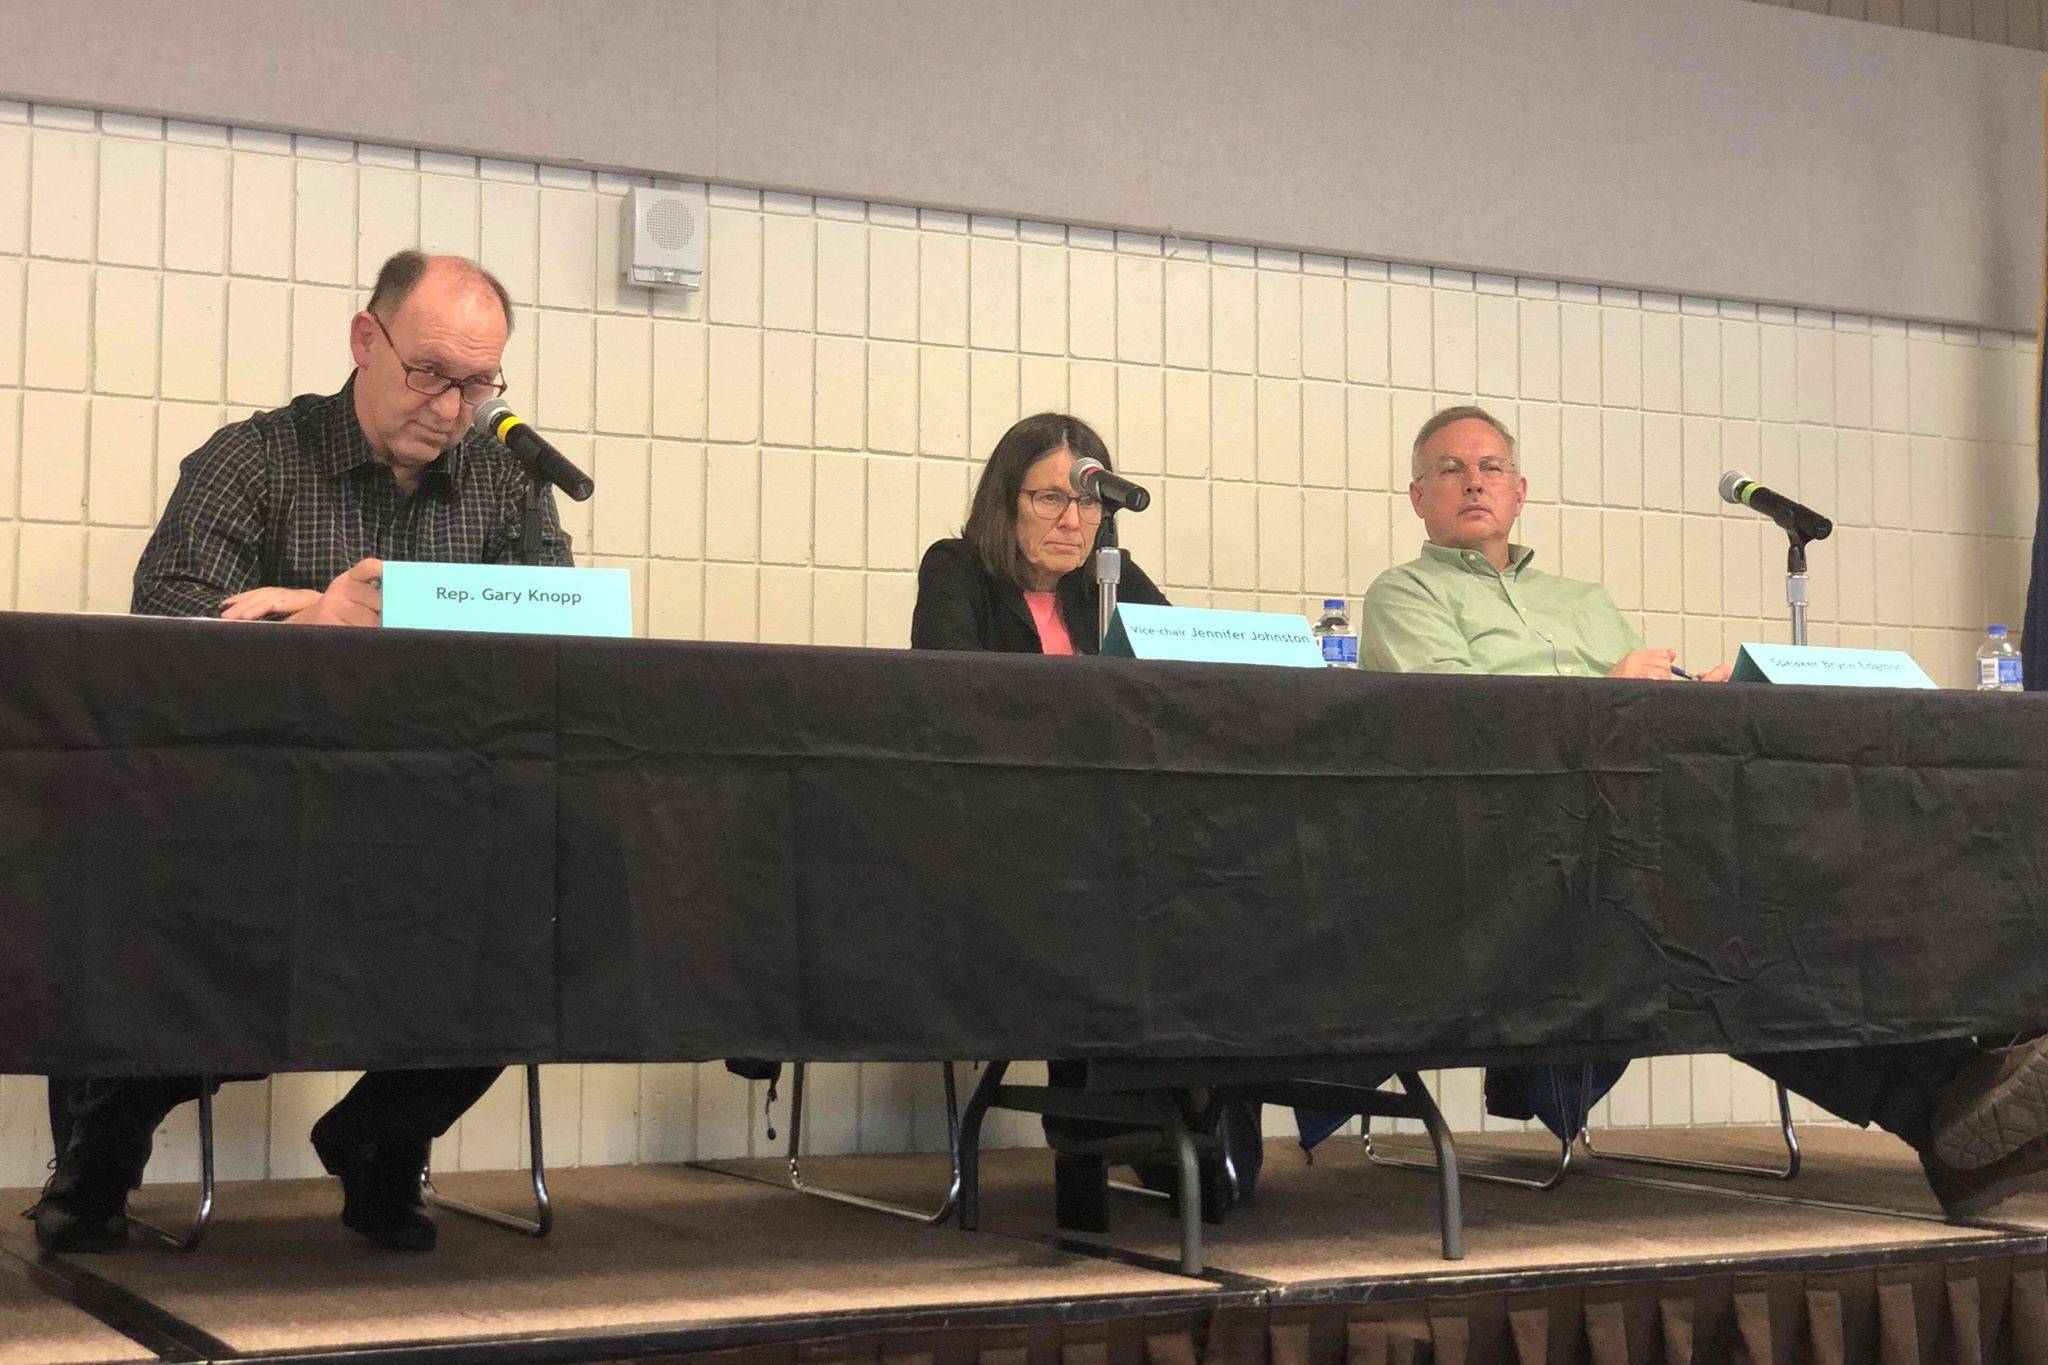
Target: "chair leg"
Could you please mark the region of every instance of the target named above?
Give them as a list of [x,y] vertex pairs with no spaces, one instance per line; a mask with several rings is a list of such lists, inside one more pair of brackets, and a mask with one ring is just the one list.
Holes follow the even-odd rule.
[[962,1129],[958,1106],[955,1063],[942,1063],[952,1181],[936,1209],[923,1209],[808,1183],[801,1171],[802,1120],[806,1064],[798,1061],[792,1064],[790,1127],[787,1154],[790,1187],[797,1192],[933,1226],[942,1225],[960,1204],[963,1179]]
[[1417,1072],[1405,1072],[1399,1076],[1404,1092],[1418,1108],[1437,1157],[1436,1167],[1439,1185],[1441,1254],[1444,1260],[1463,1260],[1460,1172],[1454,1139],[1437,1106]]
[[[1560,1142],[1558,1162],[1548,1175],[1539,1178],[1515,1176],[1492,1171],[1464,1168],[1460,1170],[1461,1178],[1538,1191],[1552,1191],[1564,1182],[1572,1166],[1574,1143],[1569,1139]],[[1456,1165],[1455,1149],[1449,1146],[1447,1127],[1441,1142],[1433,1129],[1430,1136],[1440,1158],[1435,1161],[1424,1161],[1401,1155],[1388,1154],[1384,1147],[1376,1145],[1372,1136],[1368,1117],[1363,1140],[1369,1161],[1376,1165],[1405,1170],[1436,1171],[1443,1167],[1442,1157],[1449,1152],[1452,1165]],[[1443,1122],[1439,1114],[1436,1122],[1439,1127]]]
[[1008,1061],[991,1061],[987,1065],[961,1119],[956,1149],[958,1162],[958,1225],[964,1232],[977,1229],[979,1212],[979,1162],[981,1134],[985,1118],[1009,1065]]
[[525,1066],[530,1153],[530,1171],[536,1214],[532,1219],[454,1199],[439,1193],[433,1186],[430,1167],[421,1171],[420,1194],[425,1204],[512,1230],[535,1238],[546,1237],[552,1226],[552,1205],[546,1183],[542,1134],[542,1116],[539,1065],[530,1063]]
[[[1222,1202],[1223,1208],[1234,1207],[1240,1201],[1242,1187],[1234,1159],[1226,1142],[1219,1144],[1220,1170],[1226,1196]],[[1170,1202],[1174,1197],[1171,1191],[1153,1188],[1137,1182],[1112,1178],[1107,1183],[1108,1192],[1156,1202]],[[1218,1223],[1222,1220],[1222,1208],[1211,1207],[1204,1212],[1208,1222]]]
[[199,1203],[191,1225],[184,1233],[174,1233],[132,1215],[128,1219],[131,1226],[179,1251],[192,1251],[198,1247],[208,1227],[215,1197],[215,1154],[213,1112],[214,1079],[208,1076],[201,1078],[201,1087],[197,1102],[197,1115],[201,1170],[201,1186]]
[[1783,1164],[1768,1165],[1731,1162],[1719,1162],[1618,1152],[1596,1147],[1589,1134],[1581,1134],[1587,1153],[1603,1160],[1702,1172],[1734,1174],[1787,1182],[1797,1176],[1801,1163],[1801,1152],[1790,1112],[1789,1095],[1784,1085],[1778,1083],[1776,1091],[1780,1121],[1780,1137],[1785,1149]]
[[1184,1274],[1195,1275],[1203,1271],[1202,1231],[1203,1215],[1199,1166],[1194,1138],[1181,1117],[1179,1106],[1170,1094],[1161,1094],[1165,1136],[1175,1155],[1178,1177],[1181,1232],[1180,1268]]

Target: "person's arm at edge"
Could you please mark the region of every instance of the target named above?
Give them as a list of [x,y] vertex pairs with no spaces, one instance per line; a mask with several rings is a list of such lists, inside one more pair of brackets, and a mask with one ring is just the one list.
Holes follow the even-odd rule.
[[1601,584],[1587,584],[1588,588],[1597,598],[1600,606],[1614,621],[1622,647],[1611,660],[1605,661],[1606,668],[1610,670],[1618,666],[1630,654],[1647,646],[1640,633],[1626,615],[1622,613],[1609,592]]
[[[1621,647],[1612,661],[1602,670],[1607,677],[1643,680],[1671,680],[1675,652],[1667,648],[1647,646],[1634,626],[1620,610],[1604,587],[1591,583],[1587,588],[1597,596],[1599,606],[1612,620],[1615,626],[1614,643]],[[1726,675],[1715,669],[1717,682]]]
[[1373,671],[1466,674],[1481,672],[1473,660],[1470,647],[1445,605],[1428,592],[1422,583],[1398,568],[1382,574],[1367,591],[1361,604],[1360,633],[1360,665]]
[[181,463],[178,482],[140,558],[134,574],[130,611],[134,614],[180,617],[218,617],[226,598],[260,586],[263,517],[261,440],[241,424],[223,428]]
[[928,548],[920,564],[910,640],[911,648],[977,651],[988,648],[980,636],[974,604],[978,588],[979,566],[973,562],[973,551],[958,540],[940,540]]

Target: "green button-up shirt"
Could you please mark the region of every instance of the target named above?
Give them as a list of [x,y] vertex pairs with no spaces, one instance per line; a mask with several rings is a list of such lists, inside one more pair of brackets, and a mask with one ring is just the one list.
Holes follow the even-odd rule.
[[1602,676],[1643,641],[1601,586],[1551,575],[1531,568],[1532,549],[1511,544],[1507,571],[1497,571],[1482,553],[1424,543],[1422,557],[1387,570],[1365,592],[1360,629],[1360,664],[1378,671],[1579,676]]

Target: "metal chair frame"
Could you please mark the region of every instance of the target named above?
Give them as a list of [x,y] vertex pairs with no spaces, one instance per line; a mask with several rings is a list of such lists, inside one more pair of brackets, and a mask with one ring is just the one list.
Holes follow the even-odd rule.
[[[1765,1165],[1634,1154],[1597,1148],[1583,1121],[1572,1138],[1560,1141],[1557,1164],[1543,1177],[1526,1177],[1467,1167],[1465,1178],[1544,1193],[1560,1187],[1572,1169],[1575,1150],[1582,1146],[1587,1155],[1604,1160],[1707,1173],[1734,1174],[1788,1182],[1798,1174],[1802,1157],[1790,1112],[1789,1095],[1783,1084],[1775,1085],[1780,1119],[1780,1131],[1787,1155],[1782,1165]],[[1368,1117],[1363,1139],[1369,1162],[1390,1168],[1425,1171],[1436,1170],[1436,1163],[1402,1155],[1391,1155],[1375,1146]],[[1590,1081],[1590,1066],[1585,1074]]]
[[[1154,1130],[1071,1145],[1076,1154],[1100,1155],[1116,1161],[1167,1155],[1176,1165],[1181,1239],[1179,1265],[1184,1274],[1200,1274],[1203,1268],[1201,1194],[1197,1150],[1215,1140],[1192,1133],[1183,1119],[1176,1088],[1164,1087],[1107,1092],[1065,1087],[1004,1085],[1007,1061],[991,1061],[968,1104],[961,1123],[959,1149],[961,1157],[958,1214],[963,1231],[978,1227],[980,1134],[988,1110],[999,1108],[1063,1117],[1139,1124]],[[1244,1086],[1240,1092],[1259,1103],[1294,1104],[1415,1118],[1423,1122],[1438,1151],[1442,1249],[1446,1260],[1462,1259],[1462,1221],[1457,1152],[1447,1126],[1417,1072],[1401,1074],[1402,1095],[1333,1082],[1292,1081]],[[1174,1197],[1117,1181],[1111,1188],[1156,1197]],[[1226,1177],[1235,1184],[1236,1170],[1226,1165]]]
[[811,1183],[802,1173],[801,1162],[806,1063],[792,1062],[790,1114],[787,1159],[790,1188],[804,1194],[932,1226],[942,1225],[958,1208],[962,1184],[961,1123],[957,1098],[955,1063],[942,1062],[951,1170],[950,1184],[937,1208],[925,1209]]
[[197,1209],[188,1229],[180,1234],[129,1213],[126,1219],[131,1227],[179,1251],[193,1251],[199,1246],[209,1225],[215,1201],[216,1181],[213,1098],[217,1082],[213,1076],[201,1076],[200,1093],[196,1101],[201,1170],[200,1193]]
[[[537,1237],[545,1237],[552,1226],[552,1209],[544,1172],[538,1064],[528,1063],[525,1068],[531,1155],[531,1174],[537,1213],[533,1220],[451,1199],[434,1191],[429,1171],[422,1170],[420,1190],[423,1203]],[[183,1232],[170,1230],[131,1214],[127,1216],[130,1226],[178,1251],[191,1252],[200,1245],[209,1226],[215,1203],[216,1181],[213,1098],[216,1081],[211,1075],[201,1077],[201,1090],[196,1102],[201,1170],[199,1201],[192,1221]]]
[[421,1171],[420,1194],[424,1204],[508,1229],[536,1239],[547,1236],[553,1225],[553,1209],[545,1177],[539,1064],[529,1063],[525,1065],[528,1131],[530,1148],[530,1177],[536,1213],[530,1220],[519,1215],[461,1201],[439,1193],[432,1183],[431,1163]]
[[1790,1095],[1782,1083],[1776,1083],[1775,1090],[1780,1119],[1779,1128],[1786,1155],[1782,1166],[1731,1162],[1719,1162],[1628,1153],[1596,1148],[1589,1132],[1583,1128],[1578,1136],[1588,1154],[1604,1160],[1710,1173],[1736,1174],[1787,1182],[1797,1176],[1801,1167],[1802,1155],[1790,1111]]
[[[927,1209],[818,1185],[803,1176],[801,1151],[806,1063],[792,1063],[790,1133],[786,1151],[790,1187],[797,1192],[931,1226],[941,1226],[957,1211],[962,1183],[961,1134],[956,1065],[951,1062],[941,1063],[943,1070],[951,1176],[949,1184],[938,1207]],[[1125,1181],[1111,1180],[1108,1187],[1115,1192],[1150,1200],[1170,1201],[1173,1193]],[[1235,1165],[1226,1155],[1225,1170],[1234,1196],[1240,1187]]]
[[1175,1163],[1180,1213],[1180,1268],[1185,1274],[1200,1274],[1203,1268],[1201,1224],[1202,1212],[1197,1150],[1200,1139],[1185,1126],[1174,1090],[1165,1088],[1112,1092],[1087,1091],[1068,1087],[1004,1085],[1008,1061],[990,1061],[967,1105],[960,1125],[961,1180],[957,1210],[962,1231],[976,1231],[979,1223],[979,1168],[981,1128],[989,1109],[1000,1108],[1052,1116],[1136,1124],[1157,1132],[1129,1134],[1075,1145],[1075,1152],[1120,1160],[1165,1155]]
[[1461,1180],[1473,1175],[1461,1162],[1452,1135],[1425,1083],[1416,1071],[1397,1073],[1404,1093],[1397,1096],[1374,1087],[1324,1081],[1298,1081],[1250,1087],[1248,1092],[1265,1103],[1355,1113],[1365,1121],[1367,1157],[1371,1160],[1370,1121],[1375,1116],[1413,1118],[1423,1123],[1438,1160],[1429,1163],[1413,1162],[1411,1168],[1430,1171],[1438,1175],[1441,1255],[1444,1260],[1463,1260]]

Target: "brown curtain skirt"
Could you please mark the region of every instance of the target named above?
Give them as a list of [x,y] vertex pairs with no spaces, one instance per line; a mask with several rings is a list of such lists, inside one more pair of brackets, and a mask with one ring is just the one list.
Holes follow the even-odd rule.
[[1217,1307],[1095,1321],[877,1332],[636,1359],[683,1365],[1411,1365],[1575,1365],[1706,1365],[1710,1362],[1835,1365],[1987,1365],[2048,1363],[2048,1256],[2035,1253],[1848,1269],[1759,1271],[1600,1282],[1454,1296]]

